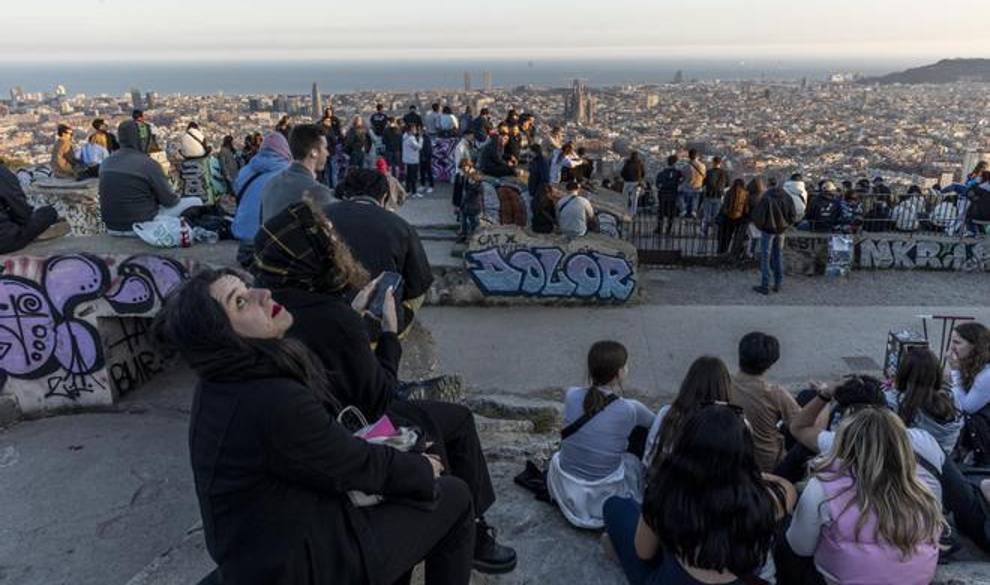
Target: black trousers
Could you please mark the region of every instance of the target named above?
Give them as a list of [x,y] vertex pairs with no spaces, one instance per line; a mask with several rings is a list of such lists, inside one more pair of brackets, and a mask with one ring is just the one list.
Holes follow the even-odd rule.
[[436,508],[431,511],[407,505],[386,503],[366,509],[367,518],[385,555],[383,572],[387,583],[406,584],[410,582],[413,567],[425,559],[425,585],[466,585],[470,582],[475,540],[475,524],[470,492],[466,484],[456,477],[445,476],[438,479]]
[[425,187],[428,185],[431,189],[435,186],[433,169],[432,168],[432,161],[420,162],[420,173],[421,185]]
[[943,506],[945,510],[952,512],[954,526],[986,552],[990,552],[990,503],[987,502],[978,486],[970,482],[963,474],[955,462],[950,458],[946,458],[942,470],[942,482]]
[[405,176],[405,184],[404,186],[407,194],[411,195],[415,193],[417,188],[419,169],[419,164],[407,164],[405,166],[406,171]]
[[718,227],[718,253],[723,254],[727,253],[737,230],[739,230],[744,220],[732,220],[726,217]]
[[[807,464],[815,456],[815,452],[797,442],[786,427],[783,433],[787,450],[786,454],[772,473],[793,483],[801,482],[807,474]],[[806,389],[799,392],[796,398],[796,402],[803,407],[816,396],[816,390]]]
[[45,206],[35,209],[24,225],[7,224],[0,228],[0,253],[10,253],[22,249],[32,242],[43,232],[59,220],[57,214],[52,206]]
[[469,409],[461,405],[439,401],[421,400],[413,400],[410,404],[426,413],[435,428],[438,435],[434,445],[428,452],[436,453],[444,460],[447,473],[462,480],[468,487],[471,495],[476,515],[481,518],[495,501],[495,494],[472,413]]

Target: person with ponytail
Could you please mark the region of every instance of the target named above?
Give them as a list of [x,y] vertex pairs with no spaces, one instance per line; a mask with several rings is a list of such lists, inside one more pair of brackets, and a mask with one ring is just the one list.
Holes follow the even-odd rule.
[[561,449],[552,458],[548,472],[547,483],[551,495],[568,521],[579,528],[597,529],[603,527],[602,507],[605,500],[614,495],[641,500],[643,468],[640,460],[642,442],[635,437],[644,437],[654,418],[653,413],[639,401],[620,397],[623,383],[628,371],[628,352],[620,342],[606,340],[593,343],[587,358],[589,386],[569,388],[565,397]]
[[[268,290],[249,287],[236,272],[205,270],[194,275],[168,296],[152,327],[153,337],[161,348],[177,352],[198,376],[190,419],[189,446],[195,488],[203,521],[206,546],[224,583],[293,585],[391,583],[407,579],[414,566],[425,561],[425,583],[432,585],[469,584],[476,531],[470,490],[462,479],[445,474],[440,457],[427,453],[403,452],[384,445],[374,445],[354,436],[334,419],[341,406],[328,386],[324,369],[302,342],[285,337],[294,320],[291,313],[273,300]],[[348,495],[353,491],[384,496],[382,504],[358,508]]]
[[982,324],[971,322],[956,326],[951,337],[949,356],[949,366],[952,385],[952,393],[958,407],[965,419],[962,442],[962,447],[972,454],[972,462],[979,467],[990,467],[990,330]]

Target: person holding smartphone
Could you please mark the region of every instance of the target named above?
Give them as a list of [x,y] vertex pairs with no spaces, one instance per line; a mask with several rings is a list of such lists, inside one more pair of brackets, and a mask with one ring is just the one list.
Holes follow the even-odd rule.
[[[394,273],[386,273],[369,282],[368,272],[357,262],[332,222],[313,204],[302,202],[293,205],[263,225],[255,242],[256,258],[254,269],[259,285],[271,289],[274,299],[295,317],[286,335],[303,342],[319,359],[327,372],[331,394],[345,406],[356,406],[370,422],[386,415],[398,425],[418,427],[432,445],[428,451],[440,455],[451,474],[463,480],[471,492],[475,515],[476,533],[473,567],[480,572],[503,573],[513,570],[516,562],[516,551],[497,542],[493,530],[485,521],[484,514],[496,499],[471,411],[462,405],[435,401],[401,399],[398,373],[402,350],[397,333],[399,325]],[[380,322],[381,334],[373,352],[363,317]],[[376,297],[380,298],[380,314],[367,315],[375,312]],[[349,290],[359,291],[352,298]]]

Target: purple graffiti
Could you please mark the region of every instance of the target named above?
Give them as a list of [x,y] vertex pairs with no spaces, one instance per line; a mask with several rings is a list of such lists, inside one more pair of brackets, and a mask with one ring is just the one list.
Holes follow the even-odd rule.
[[51,257],[43,263],[40,283],[17,276],[0,276],[0,379],[14,378],[33,379],[49,376],[47,396],[60,396],[76,399],[83,392],[92,392],[104,386],[94,374],[106,365],[100,334],[93,325],[76,317],[75,309],[80,303],[105,299],[118,315],[146,314],[188,275],[182,264],[170,258],[152,255],[138,255],[127,258],[117,267],[118,281],[111,289],[108,265],[101,259],[86,253]]
[[454,151],[460,140],[459,138],[434,138],[432,141],[432,154],[431,163],[434,179],[439,182],[452,182],[454,175]]
[[48,365],[55,348],[55,317],[48,299],[35,283],[15,276],[0,277],[0,367],[7,375],[15,377],[29,377],[33,374],[43,375],[48,373],[54,368]]
[[547,298],[573,298],[625,302],[631,297],[636,285],[632,267],[627,259],[620,255],[610,255],[594,251],[573,253],[567,256],[558,248],[549,247],[515,250],[507,257],[495,246],[483,250],[465,253],[465,259],[469,273],[475,283],[484,294],[494,296],[517,296]]

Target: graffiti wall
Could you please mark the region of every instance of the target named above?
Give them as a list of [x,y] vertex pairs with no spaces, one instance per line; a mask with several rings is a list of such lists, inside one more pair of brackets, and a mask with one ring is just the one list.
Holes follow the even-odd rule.
[[570,240],[557,236],[534,236],[517,227],[498,227],[484,230],[474,237],[464,257],[466,270],[479,291],[486,297],[517,297],[544,300],[568,300],[597,303],[624,303],[632,299],[636,286],[636,258],[634,249],[626,243],[595,235]]
[[990,240],[985,238],[978,240],[932,240],[910,239],[901,240],[879,239],[863,239],[857,245],[858,267],[868,269],[919,269],[982,272],[990,271]]
[[[145,354],[152,351],[144,338],[146,324],[136,324],[153,315],[163,299],[188,273],[188,267],[172,258],[148,254],[125,257],[100,257],[82,253],[44,258],[17,257],[6,259],[0,281],[0,369],[5,379],[3,391],[16,393],[23,413],[43,411],[66,406],[112,404],[116,395],[131,390],[161,366],[161,357],[151,358]],[[137,364],[124,365],[116,376],[113,367],[108,368],[108,355],[113,355],[113,364],[125,364],[131,359],[137,359]]]
[[459,138],[434,138],[432,141],[432,152],[431,163],[434,179],[436,182],[453,182],[455,169],[454,166],[454,151],[460,140]]

